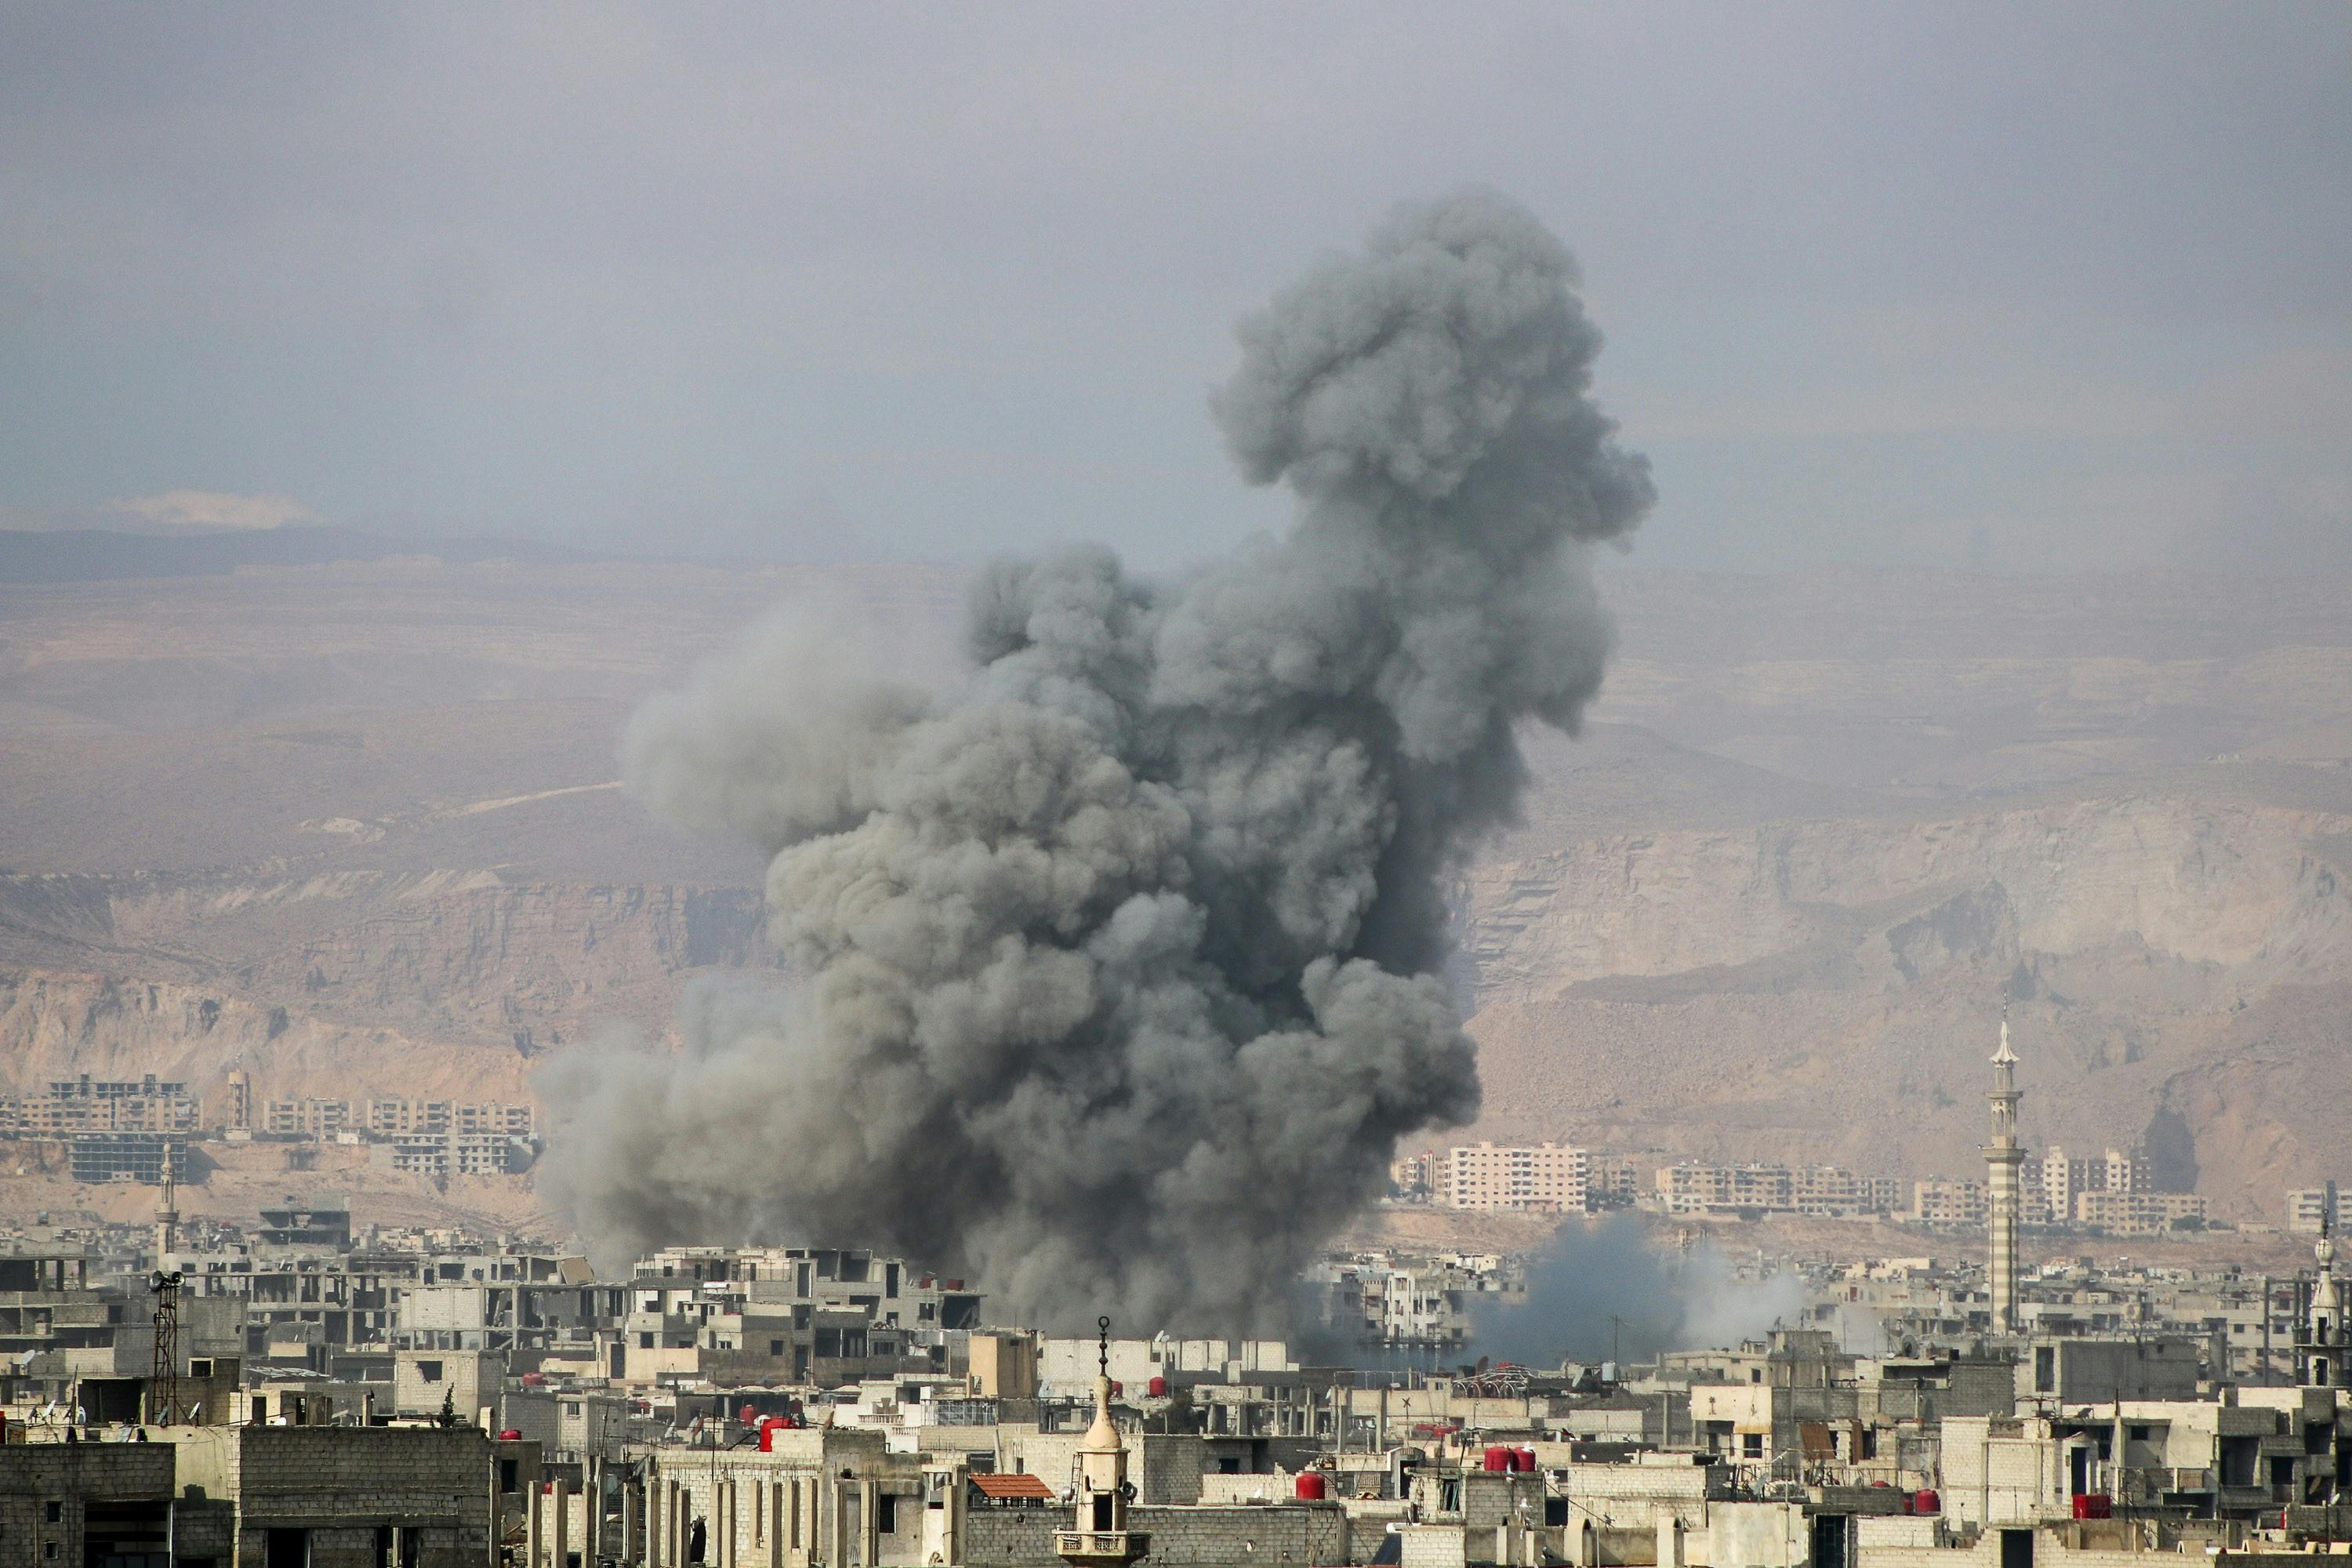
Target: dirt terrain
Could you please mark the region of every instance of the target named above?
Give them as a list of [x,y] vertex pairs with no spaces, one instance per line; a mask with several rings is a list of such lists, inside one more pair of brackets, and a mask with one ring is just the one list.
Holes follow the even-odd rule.
[[[1661,1163],[1682,1154],[1832,1161],[1909,1176],[1971,1171],[1983,1124],[1984,1059],[2005,1006],[2022,1057],[2027,1139],[2083,1151],[2141,1142],[2167,1184],[2203,1190],[2225,1218],[2274,1218],[2282,1189],[2352,1173],[2352,582],[1836,573],[1762,580],[1608,568],[1622,644],[1607,691],[1582,737],[1529,736],[1534,781],[1524,819],[1463,877],[1460,986],[1487,1079],[1480,1134],[1574,1139]],[[444,563],[428,557],[152,580],[0,586],[0,1091],[72,1073],[183,1077],[205,1094],[241,1067],[259,1095],[522,1097],[550,1054],[615,1027],[656,1038],[697,977],[768,962],[754,855],[660,827],[618,788],[614,742],[629,712],[782,598],[799,598],[937,668],[953,644],[957,574],[916,566],[740,571],[610,563]],[[520,1220],[537,1204],[527,1179],[472,1194],[405,1193],[362,1170],[346,1183],[390,1213],[452,1206]],[[137,1202],[0,1173],[0,1213]],[[221,1167],[206,1187],[256,1204],[283,1173]]]

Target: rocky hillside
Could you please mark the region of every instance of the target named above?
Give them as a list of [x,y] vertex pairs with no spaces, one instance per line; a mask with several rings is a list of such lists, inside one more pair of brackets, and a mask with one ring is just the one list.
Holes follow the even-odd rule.
[[416,872],[323,871],[310,875],[0,876],[0,936],[19,967],[0,972],[0,1060],[15,1090],[80,1071],[110,1077],[157,1072],[209,1093],[231,1068],[242,1068],[274,1096],[415,1093],[524,1099],[535,1057],[618,1024],[659,1036],[688,971],[764,963],[763,911],[754,889],[662,885],[601,886],[513,879],[489,869]]
[[[1656,1152],[1827,1159],[1908,1174],[1969,1170],[1982,1126],[1983,1059],[2004,1005],[2018,1027],[2029,1136],[2081,1147],[2142,1142],[2168,1177],[2243,1215],[2270,1210],[2283,1186],[2352,1172],[2345,1072],[2352,987],[2352,584],[1841,574],[1767,581],[1614,570],[1605,581],[1622,634],[1611,689],[1583,737],[1529,736],[1535,784],[1524,817],[1462,879],[1460,983],[1488,1081],[1481,1130]],[[616,1025],[657,1037],[695,978],[766,963],[757,859],[740,847],[685,840],[650,823],[614,783],[614,741],[628,712],[780,597],[796,596],[935,664],[953,630],[950,574],[852,567],[792,574],[407,560],[247,571],[233,577],[0,587],[0,1089],[72,1073],[170,1075],[208,1089],[240,1065],[264,1095],[524,1094],[546,1054]]]
[[1923,574],[1771,584],[1634,576],[1619,584],[1628,655],[1594,731],[1574,745],[1546,742],[1529,819],[1467,878],[1461,898],[1488,1094],[1480,1131],[1736,1158],[1812,1156],[1907,1174],[1973,1173],[1983,1129],[1984,1058],[2004,1006],[2018,1025],[2029,1138],[2084,1148],[2143,1143],[2171,1184],[2205,1191],[2223,1215],[2270,1215],[2283,1187],[2351,1170],[2344,1004],[2352,998],[2352,682],[2343,679],[2352,625],[2323,584],[2000,583]]

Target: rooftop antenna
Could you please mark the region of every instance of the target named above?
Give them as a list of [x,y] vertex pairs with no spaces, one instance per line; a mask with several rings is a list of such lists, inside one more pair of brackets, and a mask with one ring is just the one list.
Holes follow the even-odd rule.
[[152,1413],[161,1425],[172,1426],[177,1414],[178,1319],[183,1276],[178,1270],[166,1273],[159,1269],[152,1274],[149,1285],[156,1299],[153,1315],[154,1331],[151,1379]]

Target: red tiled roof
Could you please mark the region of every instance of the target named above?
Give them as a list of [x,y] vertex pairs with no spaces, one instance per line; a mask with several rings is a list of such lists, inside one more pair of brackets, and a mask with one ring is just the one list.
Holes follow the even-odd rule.
[[997,1500],[1052,1500],[1054,1493],[1038,1476],[1023,1473],[984,1473],[971,1475],[969,1479],[987,1498]]

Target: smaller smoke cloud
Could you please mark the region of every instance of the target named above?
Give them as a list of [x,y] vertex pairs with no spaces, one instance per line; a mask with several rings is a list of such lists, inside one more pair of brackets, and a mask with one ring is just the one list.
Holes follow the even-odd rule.
[[1733,1346],[1793,1317],[1804,1303],[1801,1281],[1785,1273],[1760,1279],[1738,1278],[1727,1258],[1708,1243],[1686,1254],[1661,1249],[1640,1222],[1619,1216],[1596,1225],[1565,1224],[1529,1262],[1525,1302],[1482,1311],[1475,1325],[1475,1347],[1484,1355],[1533,1366],[1556,1365],[1565,1360],[1597,1363],[1617,1353],[1629,1361],[1649,1359],[1666,1350]]

